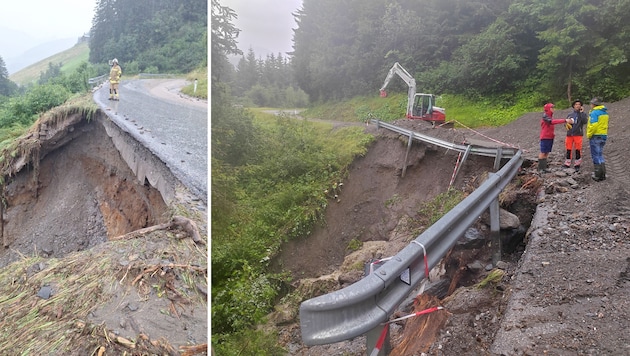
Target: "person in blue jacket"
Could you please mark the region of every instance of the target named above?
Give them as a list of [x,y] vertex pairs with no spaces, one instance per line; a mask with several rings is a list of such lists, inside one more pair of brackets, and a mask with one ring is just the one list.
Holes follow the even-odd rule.
[[587,137],[589,140],[589,145],[594,166],[594,171],[592,174],[592,179],[596,181],[601,181],[606,179],[606,173],[605,160],[603,155],[603,151],[607,138],[609,116],[607,112],[607,108],[603,105],[600,98],[596,97],[590,101],[591,109],[589,113],[589,119],[587,125]]

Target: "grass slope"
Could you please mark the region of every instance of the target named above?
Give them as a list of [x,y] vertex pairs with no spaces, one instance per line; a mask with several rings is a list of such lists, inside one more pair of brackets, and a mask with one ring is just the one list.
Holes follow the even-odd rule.
[[[523,95],[508,102],[500,97],[492,97],[480,99],[469,99],[461,95],[441,95],[436,98],[437,106],[445,108],[447,121],[451,121],[457,126],[480,127],[501,126],[513,121],[525,113],[539,110],[542,101],[534,95]],[[368,96],[360,96],[347,100],[336,102],[328,102],[312,106],[301,112],[302,117],[349,122],[364,121],[371,118],[389,122],[404,118],[407,104],[407,93],[393,93],[382,99],[379,95]]]
[[24,85],[35,82],[39,79],[41,73],[46,71],[49,67],[49,63],[62,63],[62,72],[73,71],[82,62],[88,60],[89,52],[89,47],[87,42],[83,42],[78,44],[77,44],[71,48],[44,59],[21,70],[9,76],[10,80],[20,85]]

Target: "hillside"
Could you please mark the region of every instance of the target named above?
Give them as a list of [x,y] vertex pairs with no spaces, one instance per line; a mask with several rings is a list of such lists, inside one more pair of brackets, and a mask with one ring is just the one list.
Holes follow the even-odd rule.
[[79,65],[82,61],[87,61],[89,56],[89,47],[87,42],[82,42],[66,50],[44,59],[21,70],[9,76],[10,80],[20,85],[25,85],[36,81],[39,79],[40,73],[44,72],[48,69],[49,63],[62,63],[62,72],[71,71]]

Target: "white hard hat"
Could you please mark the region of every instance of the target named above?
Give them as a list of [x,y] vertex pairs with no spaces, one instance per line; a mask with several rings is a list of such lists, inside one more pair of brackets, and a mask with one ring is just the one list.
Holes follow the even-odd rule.
[[115,57],[112,61],[114,63],[118,63],[118,61]]

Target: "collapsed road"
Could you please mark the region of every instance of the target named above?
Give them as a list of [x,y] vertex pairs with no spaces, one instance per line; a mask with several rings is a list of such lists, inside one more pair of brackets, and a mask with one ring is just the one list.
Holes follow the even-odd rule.
[[109,101],[109,88],[107,82],[94,92],[94,100],[105,112],[109,118],[164,162],[178,180],[203,202],[207,202],[208,151],[207,118],[207,102],[183,97],[178,90],[185,85],[186,81],[182,79],[137,79],[122,82],[120,88],[120,101]]

